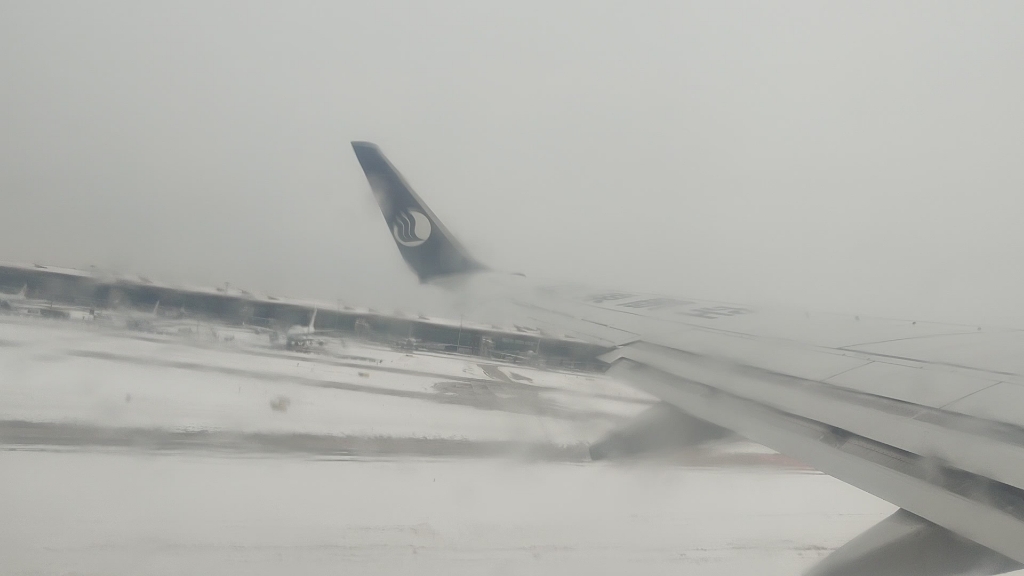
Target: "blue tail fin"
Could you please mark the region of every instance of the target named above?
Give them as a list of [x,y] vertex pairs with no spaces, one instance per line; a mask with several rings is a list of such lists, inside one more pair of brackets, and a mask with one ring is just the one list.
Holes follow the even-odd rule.
[[474,259],[448,231],[431,210],[427,207],[376,145],[368,142],[353,142],[352,146],[366,176],[398,248],[406,262],[423,282],[442,276],[482,271],[488,269]]

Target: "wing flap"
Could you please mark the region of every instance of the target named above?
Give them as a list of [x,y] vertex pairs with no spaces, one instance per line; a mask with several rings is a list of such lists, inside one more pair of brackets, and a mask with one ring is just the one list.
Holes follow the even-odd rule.
[[928,457],[974,474],[983,475],[1024,490],[1024,430],[875,395],[862,394],[846,389],[682,351],[640,342],[614,350],[601,358],[609,363],[623,358],[749,401],[772,409],[843,430],[916,455]]
[[961,537],[935,524],[901,509],[837,550],[813,568],[806,576],[861,576],[868,574],[875,576],[953,576],[963,574],[978,576],[994,575],[1022,568],[1021,564],[976,543]]
[[812,466],[1019,562],[1024,562],[1024,505],[1020,490],[972,474],[942,469],[931,460],[813,420],[796,416],[697,382],[691,381],[622,356],[613,362],[609,373],[675,406],[685,413],[730,430],[773,449],[800,459]]

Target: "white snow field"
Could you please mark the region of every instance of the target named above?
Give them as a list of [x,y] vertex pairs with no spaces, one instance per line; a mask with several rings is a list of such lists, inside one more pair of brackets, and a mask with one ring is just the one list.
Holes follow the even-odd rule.
[[892,512],[894,507],[856,489],[748,445],[731,445],[690,459],[590,462],[585,446],[646,407],[653,400],[600,376],[551,372],[460,357],[404,353],[350,342],[333,354],[311,355],[275,350],[260,338],[205,338],[129,333],[92,324],[0,317],[0,574],[148,575],[207,574],[249,575],[278,574],[798,574],[836,547]]

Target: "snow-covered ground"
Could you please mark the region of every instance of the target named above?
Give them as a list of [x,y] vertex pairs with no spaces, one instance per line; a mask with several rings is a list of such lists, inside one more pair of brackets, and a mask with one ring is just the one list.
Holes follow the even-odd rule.
[[317,461],[293,458],[252,458],[146,454],[16,451],[0,453],[0,558],[5,574],[219,574],[255,575],[288,574],[622,574],[793,575],[893,510],[890,506],[825,476],[805,473],[557,463],[527,463],[496,459],[471,460]]
[[0,322],[0,421],[60,422],[110,427],[361,436],[383,436],[553,443],[563,445],[593,441],[620,420],[646,407],[649,399],[600,377],[551,373],[528,368],[494,365],[441,356],[416,355],[350,344],[339,357],[271,350],[268,337],[262,345],[133,334],[66,322]]
[[260,338],[168,336],[128,333],[94,325],[0,317],[0,574],[622,574],[795,574],[894,510],[890,505],[821,474],[785,466],[708,467],[735,461],[736,453],[758,451],[734,445],[691,466],[662,462],[593,463],[588,460],[585,446],[648,405],[651,399],[599,376],[557,373],[466,358],[404,353],[349,342],[332,355],[309,355],[274,349]]

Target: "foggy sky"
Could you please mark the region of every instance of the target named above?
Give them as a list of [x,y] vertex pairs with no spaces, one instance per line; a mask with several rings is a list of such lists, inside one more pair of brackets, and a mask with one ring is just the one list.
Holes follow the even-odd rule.
[[443,221],[483,262],[531,276],[686,296],[965,322],[1004,323],[1023,319],[1024,207],[1024,5],[1019,2],[503,2],[144,3],[132,2],[4,2],[0,4],[0,260],[114,268],[179,283],[235,285],[279,295],[336,299],[357,305],[421,305],[421,289],[402,263],[348,143],[353,139],[376,141]]

